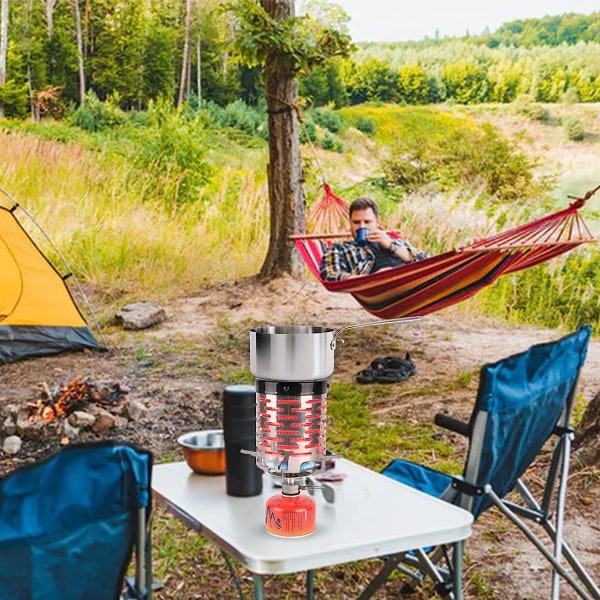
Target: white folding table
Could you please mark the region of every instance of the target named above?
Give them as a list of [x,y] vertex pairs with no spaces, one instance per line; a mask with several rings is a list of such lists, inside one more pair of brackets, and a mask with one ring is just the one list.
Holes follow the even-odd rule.
[[262,576],[307,571],[308,596],[312,596],[312,571],[319,568],[354,561],[373,558],[443,543],[455,544],[454,560],[455,598],[462,599],[462,542],[471,534],[472,516],[469,512],[427,495],[346,459],[338,459],[335,471],[347,474],[342,483],[336,483],[336,498],[333,504],[326,503],[319,489],[315,490],[317,530],[306,537],[282,538],[269,534],[264,527],[265,503],[268,497],[279,492],[265,475],[262,495],[248,498],[231,497],[226,494],[224,476],[204,476],[193,473],[184,462],[157,465],[153,467],[152,486],[155,499],[174,515],[192,528],[213,541],[221,550],[238,560],[254,575],[255,598],[261,599],[263,595]]

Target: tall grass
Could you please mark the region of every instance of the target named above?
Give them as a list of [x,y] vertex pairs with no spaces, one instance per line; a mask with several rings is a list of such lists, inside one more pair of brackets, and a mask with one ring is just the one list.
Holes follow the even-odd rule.
[[142,177],[132,177],[133,168],[123,157],[110,153],[89,151],[72,142],[62,145],[28,136],[5,134],[0,136],[4,161],[0,167],[0,185],[33,215],[60,249],[79,279],[102,295],[106,307],[112,310],[114,302],[142,298],[160,300],[173,296],[196,292],[201,286],[224,279],[251,275],[258,271],[268,243],[268,200],[265,182],[251,170],[221,167],[195,203],[168,205],[153,198],[152,191]]

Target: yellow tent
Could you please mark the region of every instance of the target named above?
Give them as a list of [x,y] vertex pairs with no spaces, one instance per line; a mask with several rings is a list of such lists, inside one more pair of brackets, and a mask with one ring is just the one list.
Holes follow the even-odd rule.
[[0,364],[28,357],[47,355],[86,348],[99,349],[99,345],[78,308],[63,278],[44,255],[22,226],[15,214],[19,208],[17,204],[10,209],[0,206]]

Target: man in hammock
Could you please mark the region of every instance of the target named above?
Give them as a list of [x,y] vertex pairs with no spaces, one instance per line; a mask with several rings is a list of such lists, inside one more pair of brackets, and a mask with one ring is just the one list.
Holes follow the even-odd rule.
[[381,226],[379,222],[379,209],[375,200],[369,197],[359,197],[353,201],[349,208],[349,218],[351,229],[352,239],[332,244],[324,253],[320,267],[320,273],[323,280],[336,281],[359,276],[426,258],[426,254],[415,249],[408,241],[391,237]]

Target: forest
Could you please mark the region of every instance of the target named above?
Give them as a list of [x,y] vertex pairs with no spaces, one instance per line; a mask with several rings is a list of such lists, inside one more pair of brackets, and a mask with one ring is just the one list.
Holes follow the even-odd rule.
[[[7,117],[60,118],[70,115],[91,96],[125,110],[145,110],[152,102],[165,102],[170,105],[214,103],[222,107],[239,100],[253,107],[265,101],[259,67],[248,67],[233,51],[233,42],[239,30],[240,12],[234,11],[236,3],[219,0],[42,0],[2,0],[0,39],[0,110]],[[510,22],[485,35],[425,40],[421,42],[359,44],[350,55],[300,74],[300,94],[308,105],[341,107],[370,101],[406,104],[512,102],[524,94],[539,102],[560,102],[565,96],[576,102],[600,102],[600,11],[587,16],[571,14]],[[331,31],[346,32],[349,16],[337,5],[321,0],[306,0],[298,6],[303,12],[298,26],[307,20],[325,23]]]

